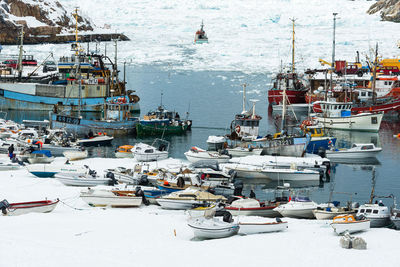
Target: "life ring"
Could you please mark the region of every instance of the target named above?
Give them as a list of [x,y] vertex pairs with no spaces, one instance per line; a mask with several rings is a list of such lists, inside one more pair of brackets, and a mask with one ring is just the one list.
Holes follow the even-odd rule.
[[235,131],[238,135],[240,133],[241,129],[240,125],[236,125],[235,127]]

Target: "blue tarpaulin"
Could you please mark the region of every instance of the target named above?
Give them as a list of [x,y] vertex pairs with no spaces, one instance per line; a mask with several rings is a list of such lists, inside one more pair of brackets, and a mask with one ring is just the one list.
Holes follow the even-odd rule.
[[43,154],[47,156],[47,157],[51,157],[52,155],[50,151],[48,150],[35,150],[37,151],[33,151],[32,154]]

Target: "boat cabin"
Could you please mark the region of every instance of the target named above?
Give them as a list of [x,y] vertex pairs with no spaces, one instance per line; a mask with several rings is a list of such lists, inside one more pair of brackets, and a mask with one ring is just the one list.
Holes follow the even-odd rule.
[[209,136],[207,140],[207,144],[208,146],[207,151],[219,151],[224,149],[227,147],[227,143],[224,136]]
[[336,223],[349,223],[356,222],[356,220],[354,216],[352,215],[338,215],[333,218],[333,222]]

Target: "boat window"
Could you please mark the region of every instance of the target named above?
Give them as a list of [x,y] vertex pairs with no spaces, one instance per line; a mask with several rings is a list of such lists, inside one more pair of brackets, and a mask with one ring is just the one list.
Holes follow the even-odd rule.
[[371,213],[372,210],[370,209],[366,209],[366,213]]
[[100,86],[97,86],[97,90],[99,91],[100,90]]
[[388,85],[388,82],[386,81],[383,83],[386,85]]
[[154,152],[153,149],[147,149],[143,152],[148,153],[153,153]]
[[377,124],[377,117],[371,117],[371,124]]
[[378,210],[373,210],[374,215],[375,214],[378,214]]
[[360,213],[364,213],[365,211],[365,209],[361,209],[360,212]]
[[82,90],[85,90],[85,86],[82,86]]
[[316,133],[319,134],[323,133],[322,132],[322,129],[316,129]]

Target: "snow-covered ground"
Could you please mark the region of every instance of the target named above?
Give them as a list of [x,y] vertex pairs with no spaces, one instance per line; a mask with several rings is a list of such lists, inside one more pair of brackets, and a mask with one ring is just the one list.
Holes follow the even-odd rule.
[[[361,58],[365,59],[365,54],[371,54],[370,48],[378,41],[380,54],[386,57],[397,56],[398,24],[380,21],[379,14],[369,16],[366,12],[374,1],[324,0],[251,0],[247,1],[237,0],[226,1],[184,0],[171,1],[155,0],[132,1],[128,0],[111,1],[97,0],[86,1],[80,0],[59,0],[63,5],[70,9],[76,6],[100,28],[107,24],[111,26],[110,32],[123,32],[131,38],[131,42],[124,42],[119,44],[119,60],[135,64],[148,64],[171,63],[172,68],[194,70],[233,70],[249,72],[269,72],[279,68],[282,60],[284,65],[291,62],[291,45],[292,27],[290,18],[296,18],[296,66],[301,69],[319,67],[318,58],[331,61],[332,41],[333,11],[338,13],[336,36],[336,59],[355,60],[356,51],[360,51]],[[56,57],[69,52],[68,45],[42,45],[25,47],[28,53],[39,53],[43,59],[50,51],[54,51]],[[203,19],[210,44],[193,45],[194,34]],[[107,53],[113,55],[113,44],[107,43]],[[103,53],[106,44],[100,44]],[[92,43],[91,50],[96,46]]]
[[[35,178],[24,169],[16,171],[2,172],[0,182],[0,196],[12,202],[60,198],[61,202],[51,214],[28,214],[14,217],[0,216],[2,232],[0,240],[0,266],[42,266],[124,266],[263,266],[267,265],[276,266],[396,266],[398,262],[397,252],[400,248],[400,231],[388,229],[373,229],[357,235],[365,239],[368,244],[365,251],[343,249],[339,245],[339,237],[334,234],[328,221],[286,219],[289,223],[288,231],[280,233],[272,233],[247,236],[235,236],[225,239],[200,241],[192,240],[193,232],[187,225],[187,215],[182,211],[171,211],[163,210],[156,206],[152,206],[129,209],[106,209],[89,207],[79,197],[80,188],[66,187],[55,179],[45,179]],[[105,169],[118,166],[133,167],[133,159],[115,159],[91,158],[75,164],[86,164],[100,172]],[[160,166],[176,166],[180,161],[168,160],[158,164]]]

